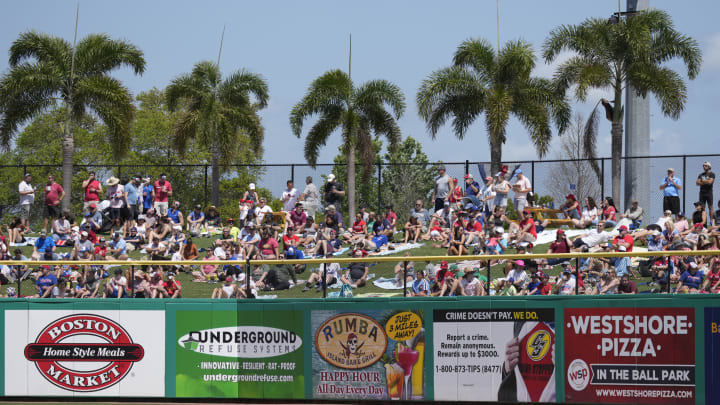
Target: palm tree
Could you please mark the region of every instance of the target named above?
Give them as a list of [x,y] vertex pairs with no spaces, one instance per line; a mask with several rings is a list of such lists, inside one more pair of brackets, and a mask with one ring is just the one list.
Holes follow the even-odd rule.
[[[61,104],[66,110],[66,121],[62,129],[62,166],[63,188],[70,194],[72,181],[74,148],[73,128],[89,110],[108,126],[107,138],[117,158],[126,153],[130,145],[130,128],[134,113],[131,93],[120,81],[110,76],[110,72],[122,66],[128,66],[137,74],[142,74],[146,66],[142,51],[126,41],[114,40],[103,34],[91,34],[82,39],[74,46],[63,39],[32,31],[20,35],[10,48],[9,71],[0,78],[0,142],[7,149],[18,128],[31,119]],[[71,198],[65,198],[62,204],[63,209],[69,209]]]
[[[401,117],[405,109],[405,99],[399,87],[385,80],[373,80],[355,87],[349,75],[340,70],[330,70],[313,81],[303,99],[295,105],[290,114],[290,122],[294,134],[299,138],[301,134],[304,120],[314,115],[318,115],[319,119],[307,134],[304,149],[305,158],[310,165],[315,167],[320,149],[336,129],[342,129],[342,150],[347,155],[348,173],[348,209],[350,219],[355,217],[355,185],[356,181],[355,164],[356,149],[360,152],[365,170],[368,174],[374,158],[373,139],[372,134],[385,136],[389,142],[389,148],[393,149],[401,140],[401,132],[396,120]],[[392,114],[386,110],[386,105],[392,110]]]
[[185,153],[189,140],[194,139],[211,150],[212,181],[211,199],[214,206],[219,204],[220,161],[231,162],[237,156],[243,136],[249,138],[252,150],[256,153],[261,153],[264,131],[258,111],[266,107],[269,99],[268,85],[260,75],[241,70],[236,71],[223,81],[219,67],[215,62],[201,61],[195,65],[191,73],[182,75],[173,80],[166,90],[167,103],[169,110],[173,112],[181,107],[182,113],[174,125],[173,132],[175,146],[181,155]]
[[417,95],[417,102],[420,116],[425,120],[431,136],[434,140],[439,129],[449,118],[453,116],[453,132],[458,139],[463,139],[469,126],[484,112],[489,141],[492,172],[499,170],[502,159],[502,146],[506,141],[506,126],[511,114],[518,118],[528,131],[540,158],[547,153],[552,134],[549,122],[554,121],[561,134],[570,121],[570,109],[563,96],[555,93],[549,80],[531,77],[531,73],[535,65],[535,58],[531,45],[521,40],[508,42],[498,53],[485,39],[469,39],[460,44],[453,58],[453,65],[434,72],[423,81]]
[[[578,100],[585,101],[590,88],[613,89],[613,103],[602,100],[609,119],[612,123],[611,132],[612,178],[612,196],[615,201],[620,201],[620,190],[624,108],[622,104],[622,93],[627,86],[631,86],[639,95],[646,96],[648,92],[653,93],[660,103],[662,114],[676,120],[684,108],[687,96],[686,86],[678,73],[661,65],[666,61],[680,57],[686,66],[688,77],[693,80],[698,74],[701,62],[701,53],[696,41],[676,31],[668,14],[660,10],[644,10],[628,18],[614,22],[598,18],[590,18],[578,25],[561,26],[551,32],[543,47],[543,55],[546,62],[553,62],[560,52],[567,50],[574,52],[573,56],[558,67],[554,79],[556,89],[564,94],[571,86],[576,85],[575,96]],[[597,132],[598,107],[596,107],[586,126],[585,137],[586,151],[594,159],[594,148]]]

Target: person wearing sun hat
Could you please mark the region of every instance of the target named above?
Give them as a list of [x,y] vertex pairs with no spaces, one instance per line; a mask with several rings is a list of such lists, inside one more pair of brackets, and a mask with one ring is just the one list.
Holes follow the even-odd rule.
[[117,218],[123,218],[122,212],[123,208],[127,206],[127,195],[124,188],[124,185],[120,184],[120,180],[116,177],[112,176],[106,180],[107,191],[106,189],[106,196],[110,202],[110,217],[113,221]]

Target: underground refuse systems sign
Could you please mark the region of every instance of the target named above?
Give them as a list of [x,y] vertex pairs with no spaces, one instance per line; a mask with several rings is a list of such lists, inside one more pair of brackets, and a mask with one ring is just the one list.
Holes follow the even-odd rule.
[[6,310],[5,315],[5,395],[25,396],[48,395],[143,396],[164,396],[164,330],[147,328],[148,324],[164,325],[164,311],[90,311],[78,313],[60,310]]

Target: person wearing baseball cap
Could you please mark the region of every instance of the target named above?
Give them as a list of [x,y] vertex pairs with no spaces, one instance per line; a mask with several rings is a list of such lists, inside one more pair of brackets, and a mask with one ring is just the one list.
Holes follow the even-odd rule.
[[325,202],[326,206],[334,205],[337,211],[340,212],[342,211],[342,197],[345,196],[345,192],[341,183],[336,180],[336,176],[331,173],[327,176],[327,180],[323,188],[323,198]]
[[705,204],[710,212],[710,216],[706,215],[706,219],[705,223],[709,225],[708,219],[712,216],[713,210],[713,186],[715,178],[715,174],[711,170],[711,164],[708,160],[703,163],[703,172],[699,174],[695,184],[699,187],[699,201],[702,205],[703,212],[705,209]]
[[476,197],[480,191],[480,187],[478,182],[474,181],[473,174],[469,173],[465,175],[465,195],[468,197]]
[[452,180],[449,175],[447,175],[445,166],[438,166],[438,175],[435,179],[431,200],[434,201],[434,211],[438,212],[444,208],[444,203],[449,200],[449,196],[452,184]]
[[616,251],[621,247],[625,248],[627,252],[632,252],[633,248],[634,239],[629,233],[628,227],[622,224],[618,229],[619,234],[612,240],[612,246]]
[[675,172],[673,168],[668,168],[666,177],[664,179],[659,188],[663,191],[663,210],[669,210],[673,214],[677,214],[680,210],[680,205],[679,192],[682,188],[682,182],[680,178],[675,177]]
[[242,199],[245,203],[249,205],[249,212],[254,212],[255,206],[259,202],[260,198],[256,190],[256,185],[253,183],[249,183],[248,190],[243,193]]
[[512,188],[514,192],[514,206],[517,212],[519,217],[528,205],[528,201],[527,199],[528,193],[532,192],[532,186],[530,180],[523,174],[522,170],[518,168],[516,171],[517,181],[513,184]]

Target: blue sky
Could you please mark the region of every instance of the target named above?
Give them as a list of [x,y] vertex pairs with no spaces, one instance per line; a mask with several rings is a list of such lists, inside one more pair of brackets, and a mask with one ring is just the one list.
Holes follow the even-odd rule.
[[[221,64],[224,73],[243,67],[263,75],[270,85],[270,106],[261,113],[266,130],[264,159],[267,163],[303,162],[302,142],[291,134],[287,118],[291,108],[302,97],[310,82],[325,71],[336,68],[348,69],[348,33],[353,35],[352,76],[357,83],[380,78],[397,83],[406,95],[408,108],[400,123],[403,133],[420,140],[430,159],[443,161],[490,160],[483,118],[472,127],[464,141],[455,140],[449,126],[443,127],[435,141],[431,140],[417,114],[415,96],[421,81],[434,70],[448,65],[458,44],[469,37],[482,37],[497,44],[496,8],[494,0],[441,2],[435,1],[264,1],[80,1],[79,37],[96,31],[131,41],[144,51],[147,64],[145,75],[136,78],[126,69],[115,73],[135,94],[153,87],[163,88],[176,76],[192,69],[193,64],[201,60],[216,60],[223,23],[227,25]],[[673,121],[662,116],[655,101],[651,101],[651,153],[656,154],[703,154],[720,124],[720,98],[717,94],[720,71],[720,30],[717,26],[720,3],[708,0],[687,2],[650,0],[650,5],[670,12],[678,30],[697,39],[703,51],[704,61],[700,76],[688,84],[689,101],[680,119]],[[590,16],[608,17],[619,6],[616,0],[588,1],[566,0],[500,0],[500,41],[522,38],[532,43],[537,53],[549,30],[561,24],[575,24]],[[72,40],[76,1],[24,0],[4,3],[0,15],[0,52],[6,52],[21,32],[32,29]],[[504,148],[504,159],[535,159],[536,155],[522,126],[513,118],[508,128],[509,139]],[[337,151],[340,135],[336,134],[322,151],[319,162],[330,162]],[[609,156],[609,125],[604,121],[601,126],[600,155]],[[538,59],[536,74],[549,77],[554,69]],[[587,114],[592,105],[575,103],[576,110]],[[7,70],[7,56],[1,56],[0,73]],[[591,94],[593,101],[610,94],[598,91]]]

